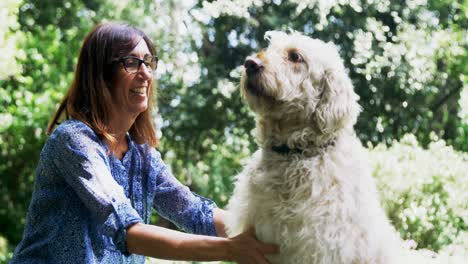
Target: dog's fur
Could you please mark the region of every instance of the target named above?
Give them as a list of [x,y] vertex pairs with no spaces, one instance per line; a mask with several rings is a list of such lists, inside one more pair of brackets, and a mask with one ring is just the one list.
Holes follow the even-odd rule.
[[256,63],[259,68],[248,72],[244,71],[241,81],[241,92],[250,107],[256,114],[256,138],[260,148],[253,156],[247,166],[237,177],[234,193],[227,207],[232,216],[226,219],[229,235],[238,234],[251,226],[255,226],[257,237],[262,241],[280,244],[281,252],[278,256],[269,256],[271,263],[324,264],[345,263],[350,264],[407,263],[398,259],[404,255],[399,236],[389,222],[380,204],[375,182],[372,177],[365,150],[352,129],[360,111],[358,100],[335,45],[304,36],[298,33],[268,32],[265,37],[271,42],[267,49],[247,59]]

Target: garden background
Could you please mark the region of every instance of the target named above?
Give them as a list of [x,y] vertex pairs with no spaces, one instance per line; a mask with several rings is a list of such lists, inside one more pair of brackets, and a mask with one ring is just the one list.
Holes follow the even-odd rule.
[[[419,248],[428,248],[447,255],[456,254],[468,259],[468,55],[468,0],[266,0],[203,1],[191,0],[118,0],[1,0],[0,5],[0,186],[0,263],[7,263],[22,235],[26,213],[34,183],[34,173],[42,146],[46,140],[45,127],[71,82],[81,42],[92,27],[101,21],[114,20],[126,21],[143,29],[155,42],[161,60],[156,74],[158,93],[158,112],[154,116],[161,139],[160,151],[176,177],[198,193],[215,200],[221,208],[229,199],[233,186],[233,178],[256,147],[252,134],[254,116],[241,100],[238,85],[241,66],[246,56],[266,46],[263,34],[269,30],[296,30],[315,38],[333,42],[338,45],[363,109],[355,128],[359,137],[368,150],[384,207],[403,238],[415,240]],[[167,222],[155,216],[152,223],[173,227]],[[150,263],[161,263],[153,258]]]

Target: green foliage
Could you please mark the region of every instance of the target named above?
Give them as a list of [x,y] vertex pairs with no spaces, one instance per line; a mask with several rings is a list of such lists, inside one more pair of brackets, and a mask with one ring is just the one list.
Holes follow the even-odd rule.
[[[388,202],[389,214],[394,217],[393,222],[396,226],[401,227],[402,238],[417,240],[419,248],[428,248],[433,250],[437,250],[446,245],[451,244],[461,230],[467,230],[468,225],[463,220],[460,216],[456,215],[451,208],[447,209],[448,203],[448,193],[440,177],[434,176],[431,181],[422,185],[420,190],[411,189],[401,195],[398,200]],[[425,217],[430,221],[425,221]]]
[[12,256],[12,251],[9,247],[7,239],[0,235],[0,262],[1,264],[8,263]]
[[20,65],[15,61],[15,57],[18,52],[16,45],[22,36],[21,32],[18,32],[17,29],[19,25],[17,21],[18,5],[20,4],[20,0],[5,0],[0,3],[0,8],[2,15],[2,22],[0,25],[0,50],[2,51],[0,54],[0,59],[2,62],[0,65],[0,79],[8,78],[6,77],[17,74],[21,69]]
[[[468,169],[468,154],[455,151],[442,140],[433,141],[426,150],[420,147],[413,135],[407,135],[399,142],[394,142],[389,149],[383,143],[371,149],[370,154],[373,168],[373,174],[377,181],[384,205],[390,218],[404,239],[414,239],[418,244],[418,248],[426,248],[438,251],[451,244],[460,236],[467,236],[463,234],[468,232],[468,206],[466,202],[468,198],[466,191],[468,187],[468,179],[465,174]],[[466,246],[464,253],[468,255],[468,243]]]

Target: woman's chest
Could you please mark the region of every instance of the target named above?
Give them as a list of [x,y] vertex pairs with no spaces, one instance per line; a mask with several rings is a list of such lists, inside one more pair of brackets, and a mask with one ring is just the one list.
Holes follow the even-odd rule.
[[144,161],[140,159],[138,155],[127,153],[121,161],[115,157],[110,158],[110,167],[111,173],[114,179],[122,188],[125,195],[130,201],[133,207],[139,214],[145,222],[149,221],[152,204],[152,200],[150,197],[151,192],[148,187],[149,176],[148,171],[144,164]]

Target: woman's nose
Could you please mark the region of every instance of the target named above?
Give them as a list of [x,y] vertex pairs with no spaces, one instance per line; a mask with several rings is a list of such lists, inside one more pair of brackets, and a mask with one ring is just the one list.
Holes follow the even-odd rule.
[[152,69],[145,64],[146,63],[141,63],[140,68],[138,72],[138,74],[140,74],[143,78],[148,79],[152,77]]

